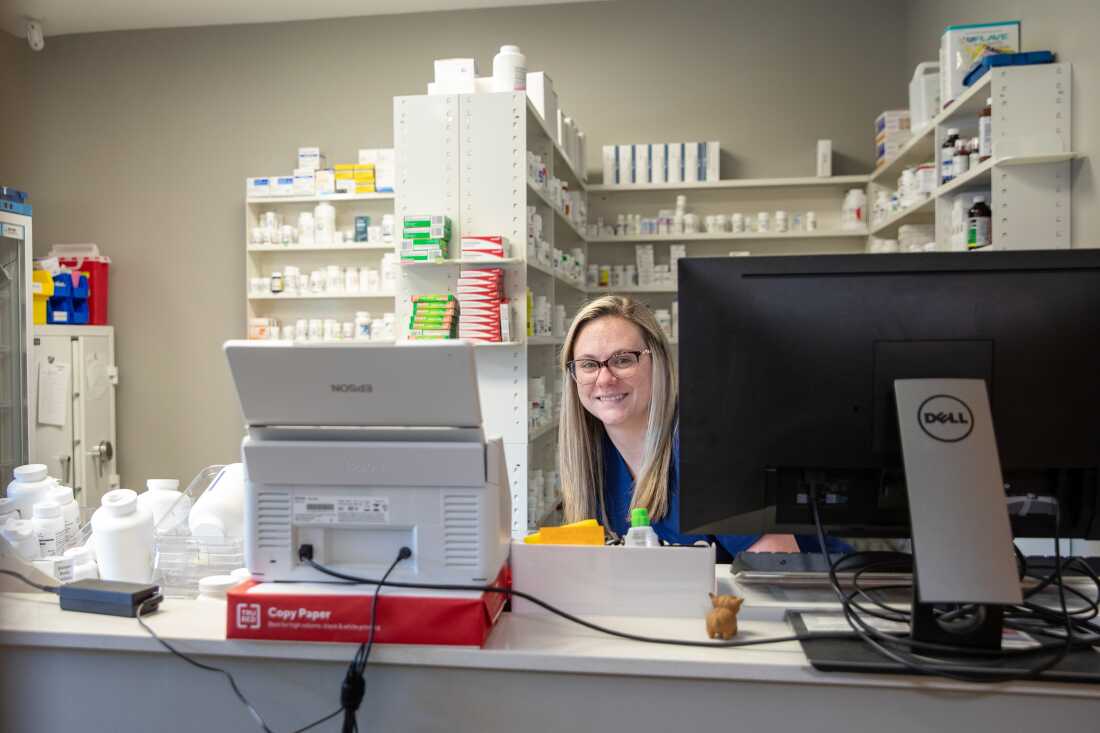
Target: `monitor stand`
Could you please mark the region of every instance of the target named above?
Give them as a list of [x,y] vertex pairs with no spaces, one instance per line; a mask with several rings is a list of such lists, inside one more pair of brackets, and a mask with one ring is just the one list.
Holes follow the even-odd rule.
[[[1003,482],[985,381],[962,379],[907,379],[894,382],[913,539],[913,594],[911,637],[918,641],[972,648],[1001,649],[1003,606],[1023,603],[1015,558]],[[973,612],[936,616],[936,605],[975,605]]]

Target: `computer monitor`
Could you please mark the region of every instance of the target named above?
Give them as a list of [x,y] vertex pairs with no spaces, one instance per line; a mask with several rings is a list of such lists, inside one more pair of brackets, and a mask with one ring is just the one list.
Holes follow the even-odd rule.
[[[1100,250],[681,259],[679,267],[680,341],[681,530],[688,532],[727,534],[815,531],[807,499],[811,483],[828,497],[821,517],[832,533],[844,536],[898,537],[909,535],[906,488],[894,394],[895,379],[962,378],[986,380],[1007,495],[1056,496],[1061,506],[1061,537],[1100,539]],[[1015,536],[1052,537],[1051,516],[1011,517]]]

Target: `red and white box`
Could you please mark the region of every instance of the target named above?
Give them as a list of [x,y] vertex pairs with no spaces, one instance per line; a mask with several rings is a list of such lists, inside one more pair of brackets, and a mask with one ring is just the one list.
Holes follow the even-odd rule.
[[[226,637],[234,639],[358,643],[367,641],[370,628],[373,585],[354,586],[320,583],[281,584],[247,581],[228,591]],[[378,601],[377,620],[374,624],[374,641],[378,643],[482,646],[503,609],[506,594],[491,592],[434,592],[415,596],[401,595],[402,589],[383,589]],[[492,585],[501,588],[511,588],[510,568],[506,564]]]
[[464,235],[461,239],[461,259],[480,260],[486,260],[501,259],[506,257],[507,249],[502,236],[497,235],[493,236]]

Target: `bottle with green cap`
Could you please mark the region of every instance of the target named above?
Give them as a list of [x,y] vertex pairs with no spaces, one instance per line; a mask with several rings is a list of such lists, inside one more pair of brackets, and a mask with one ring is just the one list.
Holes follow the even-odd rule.
[[631,526],[625,538],[625,545],[633,547],[656,547],[660,546],[659,538],[651,526],[647,508],[639,507],[631,510]]

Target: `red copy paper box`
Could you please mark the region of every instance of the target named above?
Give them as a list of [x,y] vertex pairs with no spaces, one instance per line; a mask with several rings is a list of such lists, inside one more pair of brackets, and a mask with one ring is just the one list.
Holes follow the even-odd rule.
[[[370,627],[373,586],[361,585],[358,592],[349,593],[346,586],[319,584],[262,584],[248,581],[227,592],[227,638],[322,642],[366,642]],[[504,593],[426,595],[414,596],[382,594],[379,598],[374,641],[380,643],[482,646],[502,610],[505,600]],[[506,564],[492,586],[510,588],[510,572]]]

